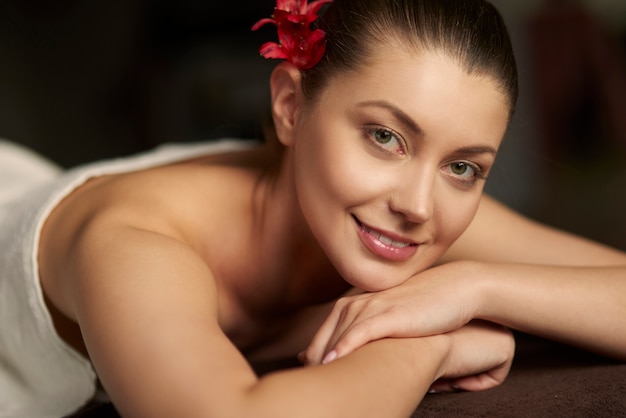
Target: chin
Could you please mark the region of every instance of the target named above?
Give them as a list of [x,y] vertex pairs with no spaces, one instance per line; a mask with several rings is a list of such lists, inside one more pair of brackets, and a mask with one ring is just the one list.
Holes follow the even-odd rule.
[[367,263],[363,263],[363,264],[352,270],[352,274],[343,276],[345,281],[354,287],[367,292],[377,292],[389,289],[399,285],[411,277],[394,269],[376,268],[367,268]]

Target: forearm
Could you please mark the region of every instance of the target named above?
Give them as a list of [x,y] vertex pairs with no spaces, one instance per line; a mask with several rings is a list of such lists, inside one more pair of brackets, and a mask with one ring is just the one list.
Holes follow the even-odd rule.
[[[197,351],[183,350],[185,356],[178,355],[175,361],[150,359],[152,352],[139,357],[133,356],[131,364],[114,362],[107,367],[100,364],[107,392],[122,415],[130,417],[168,417],[172,416],[201,417],[314,418],[377,417],[402,418],[409,417],[433,382],[444,373],[452,344],[451,339],[446,335],[423,338],[383,339],[368,344],[350,355],[325,365],[296,368],[278,371],[256,378],[241,356],[235,351],[224,351],[217,345],[218,360]],[[479,365],[476,370],[481,372],[484,368]],[[177,342],[164,343],[180,346]],[[137,376],[143,376],[138,385]]]
[[436,343],[435,338],[417,339],[384,339],[370,343],[350,355],[325,365],[277,372],[261,379],[251,389],[241,407],[259,417],[344,417],[348,416],[369,417],[406,417],[411,414],[435,379],[439,377],[441,361],[447,355],[445,345]]
[[509,264],[478,263],[469,268],[475,268],[480,288],[479,304],[477,317],[496,322],[515,329],[568,343],[606,355],[626,360],[626,267],[574,267]]

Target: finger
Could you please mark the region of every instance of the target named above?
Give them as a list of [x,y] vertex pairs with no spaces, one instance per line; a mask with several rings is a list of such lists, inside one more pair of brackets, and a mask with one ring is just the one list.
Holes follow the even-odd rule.
[[472,376],[469,376],[453,379],[452,385],[457,388],[469,391],[479,391],[493,388],[503,383],[508,375],[512,364],[512,357],[509,361],[487,372]]
[[350,329],[356,324],[366,319],[371,315],[375,315],[375,312],[364,309],[372,299],[370,295],[361,294],[361,295],[342,298],[337,301],[333,310],[314,338],[310,347],[309,356],[313,364],[327,363],[338,357],[335,346]]
[[511,355],[505,362],[483,373],[479,373],[475,375],[466,376],[457,378],[450,379],[451,385],[455,388],[468,391],[479,391],[493,388],[503,383],[508,375],[512,364],[513,356]]
[[495,387],[501,384],[504,379],[500,380],[495,378],[488,373],[482,373],[482,374],[454,379],[450,379],[449,384],[452,388],[456,390],[473,391],[480,391],[490,389]]
[[387,313],[363,318],[357,318],[333,341],[331,336],[330,346],[330,352],[334,352],[334,358],[340,358],[351,353],[366,344],[386,337],[404,337],[399,321],[394,321],[393,316]]
[[340,298],[336,303],[328,316],[317,331],[306,349],[302,353],[301,358],[304,364],[309,365],[321,364],[323,358],[326,353],[329,340],[331,339],[339,322],[342,317],[343,306],[345,305],[346,301]]

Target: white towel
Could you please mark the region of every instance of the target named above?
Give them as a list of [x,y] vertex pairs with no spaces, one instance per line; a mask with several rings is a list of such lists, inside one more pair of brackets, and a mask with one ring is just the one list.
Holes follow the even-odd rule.
[[[61,173],[61,167],[37,154],[19,145],[0,139],[0,209],[2,209],[5,203],[18,197],[37,185],[50,180]],[[0,211],[0,221],[3,214]]]

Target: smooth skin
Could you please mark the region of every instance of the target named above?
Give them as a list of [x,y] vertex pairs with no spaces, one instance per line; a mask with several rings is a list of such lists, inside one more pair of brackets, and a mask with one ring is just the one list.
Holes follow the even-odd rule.
[[[464,73],[454,62],[432,52],[406,53],[397,48],[380,48],[386,52],[355,72],[339,74],[313,103],[302,96],[299,70],[288,64],[279,64],[271,76],[272,106],[278,138],[286,147],[283,164],[278,172],[263,149],[209,157],[138,172],[94,178],[62,201],[49,217],[42,232],[39,257],[42,285],[57,329],[63,338],[91,359],[104,387],[123,417],[189,416],[324,417],[407,417],[434,382],[469,390],[487,389],[504,381],[513,357],[514,342],[508,329],[488,322],[461,320],[446,333],[426,337],[364,338],[338,359],[327,364],[276,372],[259,379],[247,362],[295,354],[308,345],[337,298],[353,288],[374,292],[398,289],[435,270],[430,265],[468,257],[481,261],[508,262],[521,257],[521,252],[468,253],[467,248],[485,248],[494,227],[480,220],[493,217],[505,225],[520,218],[482,196],[482,187],[507,125],[507,104],[491,80]],[[418,247],[413,258],[394,262],[368,249],[359,237],[364,224]],[[561,246],[578,245],[581,251],[595,253],[601,262],[621,260],[622,254],[558,234],[554,239]],[[543,227],[526,231],[524,220],[509,228],[510,233],[544,236]],[[333,333],[327,322],[314,342],[322,348]],[[319,363],[325,348],[308,350],[309,363]],[[470,224],[480,204],[479,216],[452,250],[445,253]],[[411,308],[411,315],[432,315],[433,310],[423,313]],[[436,285],[434,294],[450,295]],[[422,336],[423,327],[407,327]]]

